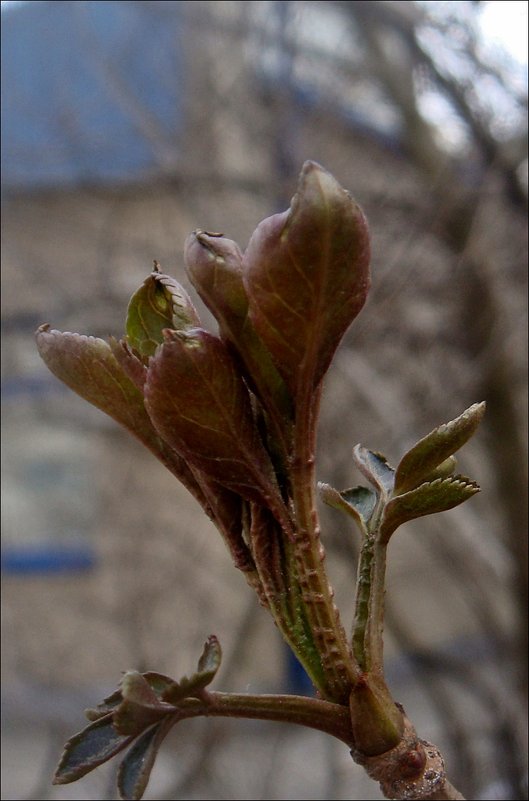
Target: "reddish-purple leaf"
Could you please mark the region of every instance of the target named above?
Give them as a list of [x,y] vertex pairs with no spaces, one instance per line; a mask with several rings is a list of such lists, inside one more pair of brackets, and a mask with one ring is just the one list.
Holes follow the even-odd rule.
[[215,316],[221,328],[225,328],[228,336],[232,326],[236,326],[241,330],[247,320],[248,308],[248,301],[242,278],[242,253],[237,243],[221,235],[198,230],[188,236],[185,243],[184,256],[188,276],[210,310]]
[[36,340],[39,353],[52,373],[80,396],[107,414],[134,434],[190,490],[203,506],[207,504],[194,476],[181,456],[159,438],[145,409],[142,393],[126,374],[118,362],[109,345],[103,339],[66,332],[62,333],[43,324],[36,333]]
[[265,219],[255,230],[244,256],[244,278],[249,298],[251,319],[259,336],[267,347],[294,397],[318,386],[345,331],[363,306],[369,287],[369,236],[366,220],[360,208],[330,174],[314,162],[306,162],[301,172],[298,190],[288,211]]
[[292,622],[291,599],[287,588],[290,587],[293,591],[298,579],[289,575],[284,539],[278,526],[268,510],[253,503],[250,508],[251,519],[250,536],[250,546],[255,562],[264,596],[278,626],[283,633],[287,631]]
[[288,530],[290,526],[290,518],[276,484],[270,459],[262,444],[253,418],[249,395],[233,361],[224,344],[216,337],[201,329],[194,329],[186,332],[166,332],[166,341],[151,359],[145,389],[146,406],[155,427],[163,439],[210,479],[250,500],[267,505]]
[[110,347],[104,340],[90,336],[52,330],[46,325],[39,328],[36,334],[37,347],[41,356],[52,373],[79,395],[123,425],[147,443],[151,441],[155,435],[143,406],[143,398],[141,393],[125,374],[113,355]]
[[211,516],[223,537],[232,557],[235,567],[246,573],[255,572],[255,567],[248,546],[243,537],[243,507],[246,502],[237,494],[226,489],[213,481],[209,482],[204,479],[201,484],[211,508]]

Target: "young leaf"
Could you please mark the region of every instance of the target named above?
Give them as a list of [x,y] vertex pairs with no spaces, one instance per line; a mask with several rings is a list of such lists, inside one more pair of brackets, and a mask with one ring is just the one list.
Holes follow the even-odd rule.
[[207,504],[204,495],[191,471],[181,456],[160,439],[145,409],[143,395],[122,369],[110,347],[103,339],[50,329],[49,325],[43,325],[36,331],[36,341],[40,355],[52,373],[71,389],[94,406],[107,414],[134,434],[192,493],[207,510]]
[[250,317],[259,336],[265,344],[294,397],[318,386],[343,335],[364,304],[369,286],[369,238],[367,224],[362,211],[349,195],[327,171],[313,162],[305,162],[301,173],[297,192],[288,211],[273,216],[260,223],[251,238],[243,259],[244,277],[250,305]]
[[286,422],[292,419],[292,401],[284,382],[273,363],[271,356],[258,336],[248,315],[249,305],[246,290],[243,282],[242,253],[236,243],[222,236],[201,231],[196,231],[186,239],[184,256],[189,277],[202,299],[217,319],[221,336],[233,346],[241,358],[252,387],[268,411]]
[[418,442],[404,455],[396,468],[394,494],[404,493],[416,487],[429,477],[432,472],[466,443],[475,432],[485,412],[486,403],[473,404],[457,418],[436,428]]
[[53,784],[65,784],[75,781],[110,759],[129,744],[133,738],[119,733],[114,729],[112,721],[112,714],[108,714],[90,725],[72,737],[66,744],[53,780]]
[[344,512],[353,518],[359,527],[362,533],[366,533],[366,526],[375,508],[377,500],[377,496],[374,491],[362,486],[359,486],[339,492],[329,485],[320,482],[318,485],[322,498],[326,504]]
[[255,564],[243,535],[243,521],[244,509],[246,502],[237,494],[221,486],[217,483],[204,478],[201,485],[211,506],[212,513],[210,516],[222,535],[230,553],[235,567],[246,574],[246,578],[250,581],[250,574],[255,572]]
[[418,517],[443,511],[450,509],[460,504],[479,491],[479,486],[468,478],[459,475],[446,478],[441,478],[422,484],[410,491],[394,497],[389,501],[385,507],[380,530],[382,540],[387,542],[397,527],[408,521]]
[[[327,688],[321,655],[307,616],[307,582],[300,578],[294,547],[290,541],[283,537],[277,523],[271,516],[269,510],[252,503],[251,514],[250,543],[257,567],[267,605],[281,634],[304,668],[314,685],[324,694]],[[319,603],[319,597],[315,603]]]
[[374,486],[384,495],[389,495],[393,489],[394,479],[394,470],[388,463],[386,459],[382,454],[371,451],[358,444],[353,448],[353,458],[358,468],[370,482]]
[[40,355],[53,374],[79,395],[123,425],[141,439],[151,440],[155,433],[143,406],[143,398],[141,393],[125,374],[116,360],[109,345],[103,339],[67,332],[63,333],[44,325],[36,331],[36,341]]
[[223,343],[216,337],[201,329],[193,329],[186,332],[166,332],[166,341],[151,359],[145,389],[146,406],[155,427],[163,439],[210,479],[248,499],[268,506],[288,532],[291,528],[290,517],[279,492],[269,457],[261,442],[253,419],[249,395],[233,361]]
[[118,773],[118,787],[120,798],[126,801],[137,801],[142,798],[148,783],[153,766],[159,749],[165,737],[176,721],[166,719],[143,733],[132,746],[121,763]]
[[168,328],[182,330],[199,326],[200,322],[198,315],[188,295],[182,286],[172,278],[155,269],[147,278],[142,285],[133,295],[128,305],[126,325],[127,338],[129,343],[145,360],[154,353],[156,348],[163,340],[163,329]]
[[203,651],[198,661],[196,677],[200,677],[200,682],[203,687],[207,686],[214,678],[220,666],[222,653],[219,641],[215,635],[210,635],[204,646]]
[[191,697],[201,697],[201,691],[212,682],[219,668],[222,655],[220,645],[217,638],[212,634],[206,641],[203,652],[198,662],[197,671],[190,677],[184,677],[178,682],[173,682],[170,686],[166,688],[162,694],[163,700],[171,704],[176,704],[184,698]]

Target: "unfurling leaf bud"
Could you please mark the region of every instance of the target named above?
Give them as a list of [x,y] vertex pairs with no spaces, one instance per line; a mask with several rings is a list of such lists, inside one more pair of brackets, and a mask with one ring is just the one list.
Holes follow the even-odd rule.
[[125,673],[121,682],[121,692],[123,700],[113,713],[113,725],[118,733],[127,736],[137,736],[147,728],[160,720],[173,711],[171,705],[159,699],[143,675],[133,670]]
[[146,279],[142,285],[133,295],[128,305],[126,325],[127,340],[130,346],[138,352],[145,362],[154,352],[163,339],[162,331],[166,328],[182,330],[199,326],[200,322],[198,315],[187,293],[179,283],[169,276],[155,270]]
[[286,426],[292,417],[292,402],[285,384],[278,372],[267,349],[259,338],[248,315],[249,303],[243,280],[242,254],[237,244],[223,236],[196,230],[186,239],[185,258],[187,273],[196,290],[217,320],[221,337],[230,344],[240,358],[250,385],[275,421],[281,420]]
[[242,326],[247,318],[248,308],[248,301],[242,279],[242,254],[237,243],[219,234],[213,234],[198,230],[187,236],[184,249],[184,257],[188,276],[204,302],[217,319],[222,333],[229,339],[234,326],[238,328],[236,321]]
[[222,656],[221,648],[218,640],[214,635],[210,635],[205,644],[203,652],[198,662],[197,670],[191,677],[183,677],[179,682],[174,682],[163,691],[162,699],[169,703],[176,704],[184,698],[191,697],[195,697],[200,698],[203,691],[213,680],[219,668]]
[[251,238],[243,260],[243,274],[249,300],[251,320],[295,399],[301,393],[312,392],[320,383],[343,335],[364,304],[369,286],[369,238],[366,220],[358,205],[328,172],[313,162],[305,162],[300,177],[298,190],[286,212],[272,216],[260,223]]

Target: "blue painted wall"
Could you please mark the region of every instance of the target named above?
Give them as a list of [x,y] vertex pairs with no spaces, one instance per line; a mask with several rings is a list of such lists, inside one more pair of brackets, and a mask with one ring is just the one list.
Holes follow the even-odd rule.
[[159,152],[146,132],[148,127],[156,129],[159,145],[174,148],[182,121],[182,93],[181,2],[74,2],[56,1],[20,3],[2,9],[2,183],[4,190],[25,190],[139,179],[159,168]]

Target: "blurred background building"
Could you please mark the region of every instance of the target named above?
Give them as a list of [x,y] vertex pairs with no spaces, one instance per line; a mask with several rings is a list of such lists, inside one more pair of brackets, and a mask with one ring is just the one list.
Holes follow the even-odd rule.
[[[461,455],[460,470],[478,480],[484,491],[463,507],[407,526],[392,543],[387,598],[387,658],[390,683],[422,735],[443,749],[453,782],[470,798],[524,798],[526,774],[523,735],[527,686],[526,328],[527,88],[522,69],[504,52],[488,46],[479,23],[488,3],[352,2],[64,2],[2,3],[3,447],[3,799],[114,799],[113,764],[70,786],[51,788],[50,779],[64,740],[84,725],[81,710],[115,688],[123,669],[153,669],[177,677],[192,668],[207,636],[214,631],[223,645],[224,663],[215,686],[232,691],[306,691],[270,620],[231,565],[220,538],[183,487],[123,431],[56,381],[37,356],[32,334],[39,324],[106,337],[122,335],[128,298],[150,271],[153,258],[190,290],[181,259],[184,239],[195,227],[223,232],[244,246],[260,219],[287,206],[304,159],[318,160],[350,191],[368,213],[373,239],[373,289],[366,307],[347,335],[326,381],[319,444],[319,478],[340,488],[356,484],[350,449],[358,441],[396,461],[409,444],[478,399],[488,402],[484,426]],[[274,724],[212,721],[186,721],[165,745],[146,799],[337,799],[382,797],[341,746],[314,732]],[[350,624],[358,541],[339,514],[322,509],[329,570],[346,627]]]

